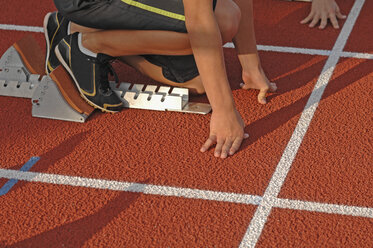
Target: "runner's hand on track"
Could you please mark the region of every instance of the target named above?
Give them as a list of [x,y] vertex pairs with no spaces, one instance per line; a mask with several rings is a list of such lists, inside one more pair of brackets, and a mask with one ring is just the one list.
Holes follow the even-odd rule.
[[247,90],[254,89],[259,90],[259,93],[257,97],[258,98],[258,102],[262,104],[266,104],[267,103],[267,99],[266,98],[267,92],[274,92],[278,89],[276,84],[269,81],[261,66],[257,66],[252,68],[248,69],[243,68],[242,73],[242,79],[244,83],[241,83],[240,86],[243,89]]
[[310,14],[304,19],[301,22],[301,24],[305,24],[310,22],[309,27],[314,28],[317,24],[321,19],[321,22],[319,28],[320,29],[324,29],[326,26],[329,18],[332,25],[335,29],[339,29],[339,26],[337,18],[340,19],[346,19],[346,16],[341,13],[339,8],[335,0],[313,0],[312,2],[312,6]]
[[207,151],[212,145],[216,144],[214,155],[216,157],[225,158],[229,155],[233,155],[240,147],[243,140],[249,137],[248,133],[244,133],[244,123],[240,115],[236,110],[231,111],[225,111],[219,112],[214,110],[211,117],[210,126],[210,136],[201,148],[201,152]]

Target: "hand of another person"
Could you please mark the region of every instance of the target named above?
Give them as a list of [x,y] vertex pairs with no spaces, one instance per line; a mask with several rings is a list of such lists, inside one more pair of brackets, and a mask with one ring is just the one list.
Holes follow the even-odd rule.
[[309,27],[313,28],[317,25],[320,20],[320,24],[319,29],[324,29],[326,26],[329,18],[332,25],[335,29],[339,29],[339,24],[337,18],[340,19],[344,19],[347,17],[341,13],[339,8],[335,0],[313,0],[310,14],[304,19],[301,22],[301,24],[305,24],[310,22]]
[[216,157],[225,158],[234,154],[240,147],[243,140],[250,136],[244,132],[244,123],[239,113],[235,109],[231,111],[213,111],[211,118],[210,125],[210,133],[209,137],[202,147],[201,152],[207,151],[212,145],[216,144],[214,155]]

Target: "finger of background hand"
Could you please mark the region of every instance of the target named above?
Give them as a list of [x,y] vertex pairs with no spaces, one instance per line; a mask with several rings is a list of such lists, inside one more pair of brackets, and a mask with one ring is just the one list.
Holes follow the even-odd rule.
[[336,11],[336,16],[340,19],[346,19],[346,15],[344,15],[340,12],[339,7]]
[[268,88],[264,88],[266,89],[261,89],[258,95],[258,99],[259,103],[264,104],[268,103],[267,102],[266,98],[266,94],[268,90]]
[[236,151],[237,152],[241,145],[243,140],[243,138],[236,138],[233,142],[230,149],[229,150],[229,155],[233,155]]
[[220,157],[222,158],[226,158],[228,155],[228,153],[231,147],[232,147],[233,141],[230,139],[226,139],[226,140],[222,148],[221,155]]
[[206,140],[206,141],[200,150],[202,152],[204,152],[208,150],[212,145],[216,143],[216,136],[212,135]]
[[332,24],[335,29],[339,29],[339,25],[336,17],[334,14],[330,16],[330,20]]
[[310,27],[312,28],[316,26],[315,25],[319,22],[320,18],[320,17],[321,16],[318,15],[314,16],[314,17],[312,21],[309,26]]
[[215,148],[214,155],[216,157],[220,157],[222,150],[222,148],[225,142],[225,140],[218,140]]
[[323,14],[321,18],[321,22],[319,27],[320,29],[324,29],[326,27],[328,18],[327,18],[326,14]]
[[313,16],[313,13],[310,13],[307,17],[300,22],[302,24],[308,23],[308,22],[312,20]]

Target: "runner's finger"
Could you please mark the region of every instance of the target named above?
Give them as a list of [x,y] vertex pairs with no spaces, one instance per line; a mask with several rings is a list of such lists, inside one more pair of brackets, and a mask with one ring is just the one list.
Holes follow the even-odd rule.
[[330,20],[332,24],[335,29],[339,29],[339,25],[337,19],[335,15],[331,15],[333,16],[330,16]]
[[212,145],[216,143],[216,139],[217,139],[215,135],[211,135],[206,141],[202,147],[201,147],[200,151],[203,152],[207,151]]
[[229,155],[232,155],[236,153],[234,152],[237,152],[241,145],[243,140],[243,138],[236,138],[232,144],[230,149],[229,151]]
[[274,83],[270,82],[269,87],[270,87],[269,91],[271,92],[275,92],[277,90],[277,86],[276,83]]
[[228,154],[229,151],[232,146],[233,142],[232,140],[228,139],[227,138],[222,148],[221,154],[220,157],[223,158],[227,158]]
[[309,27],[313,28],[313,26],[314,28],[319,21],[320,19],[320,17],[321,16],[318,15],[314,16],[314,17],[312,21],[309,25]]
[[340,19],[346,19],[346,15],[344,15],[341,13],[339,8],[337,8],[336,11],[336,16]]
[[240,87],[245,90],[249,90],[251,88],[249,86],[243,83],[242,84],[241,82]]
[[319,28],[320,29],[324,29],[326,27],[328,18],[327,17],[325,14],[322,14],[321,21]]
[[224,141],[226,140],[218,140],[215,148],[214,155],[216,157],[220,157],[222,150],[222,148],[225,142]]
[[307,23],[312,20],[313,14],[314,13],[310,13],[307,17],[300,22],[302,24],[303,24]]
[[266,89],[261,89],[258,95],[258,102],[262,104],[266,104],[267,102],[266,98],[266,94],[268,90],[268,88],[264,88]]

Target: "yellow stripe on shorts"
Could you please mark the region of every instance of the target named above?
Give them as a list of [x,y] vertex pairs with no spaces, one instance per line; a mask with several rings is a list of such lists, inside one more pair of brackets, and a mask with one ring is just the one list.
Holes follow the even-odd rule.
[[185,16],[164,10],[154,7],[148,5],[132,0],[120,0],[123,2],[129,5],[137,7],[148,11],[174,19],[178,20],[185,21]]

